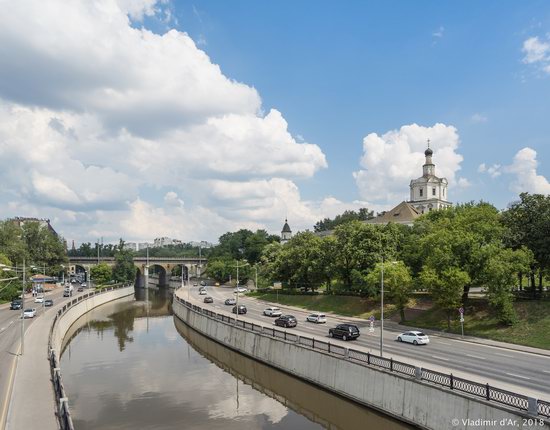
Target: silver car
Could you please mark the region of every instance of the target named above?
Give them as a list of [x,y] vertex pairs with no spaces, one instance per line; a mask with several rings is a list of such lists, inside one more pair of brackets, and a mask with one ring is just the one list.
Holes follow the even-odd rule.
[[316,323],[325,323],[327,322],[325,314],[324,314],[315,313],[311,314],[306,317],[306,321]]
[[400,342],[404,342],[413,343],[414,345],[429,344],[429,337],[422,332],[418,331],[408,331],[398,335],[397,340]]

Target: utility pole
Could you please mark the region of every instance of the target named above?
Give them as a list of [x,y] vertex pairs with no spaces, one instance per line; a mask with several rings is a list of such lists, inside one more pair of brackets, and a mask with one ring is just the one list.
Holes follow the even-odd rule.
[[382,358],[383,354],[383,341],[384,319],[384,259],[382,256],[381,275],[381,314],[380,335],[380,355]]
[[23,264],[22,289],[21,318],[21,355],[23,355],[24,351],[24,334],[25,330],[24,323],[25,317],[24,319],[25,301],[25,296],[26,274],[26,265],[25,258],[23,258]]

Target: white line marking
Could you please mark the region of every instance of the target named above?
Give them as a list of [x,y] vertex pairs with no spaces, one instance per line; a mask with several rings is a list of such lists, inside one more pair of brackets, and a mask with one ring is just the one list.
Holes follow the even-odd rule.
[[432,354],[432,358],[439,359],[437,360],[449,361],[449,359],[433,355]]
[[447,345],[451,345],[451,343],[439,341],[436,342],[442,344]]
[[484,357],[468,354],[465,355],[470,357],[482,360],[486,360],[486,358]]
[[505,354],[498,353],[494,353],[496,355],[510,358],[514,358],[512,357],[514,356]]
[[550,371],[546,370],[542,370],[542,372],[550,374]]
[[510,373],[506,373],[507,375],[520,378],[528,380],[532,379],[531,378],[515,374]]

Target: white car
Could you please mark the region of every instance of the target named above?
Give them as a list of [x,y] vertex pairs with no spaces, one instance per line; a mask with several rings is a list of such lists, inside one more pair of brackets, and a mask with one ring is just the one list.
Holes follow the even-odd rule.
[[310,322],[319,323],[325,323],[327,322],[325,314],[315,313],[313,313],[306,317],[306,321]]
[[238,287],[234,289],[234,291],[235,295],[237,293],[243,293],[248,291],[247,288],[243,287]]
[[429,337],[422,332],[418,331],[408,331],[398,335],[397,340],[400,342],[407,342],[415,344],[413,345],[425,344],[429,344]]
[[86,288],[87,286],[87,285],[85,282],[81,284],[81,288],[82,287]]
[[276,307],[267,307],[263,312],[264,315],[272,317],[277,317],[282,315],[282,313],[280,309]]
[[199,289],[199,295],[206,295],[207,293],[205,289],[201,289],[200,291]]
[[35,296],[34,303],[43,303],[44,301],[44,297],[42,296],[37,296],[36,298]]
[[24,318],[34,318],[36,314],[36,309],[34,308],[24,309]]

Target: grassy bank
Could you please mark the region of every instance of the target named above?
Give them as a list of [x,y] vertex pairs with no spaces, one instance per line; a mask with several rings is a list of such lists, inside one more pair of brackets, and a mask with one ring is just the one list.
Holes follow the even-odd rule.
[[[314,311],[339,314],[340,315],[367,319],[373,314],[378,320],[380,316],[380,303],[375,300],[352,296],[314,295],[316,296],[304,295],[289,295],[269,293],[257,293],[252,295],[259,299],[283,305],[293,306]],[[395,307],[391,304],[387,304],[384,308],[385,316],[389,317],[395,313]]]
[[[501,326],[490,310],[485,300],[481,299],[471,299],[466,310],[464,326],[464,334],[474,336],[539,348],[550,349],[550,301],[542,302],[530,301],[518,302],[514,305],[519,317],[519,322],[513,326]],[[407,325],[424,328],[428,328],[447,331],[446,315],[441,311],[432,307],[424,311],[407,321]],[[456,318],[452,322],[450,332],[459,334],[461,330],[457,312]]]

